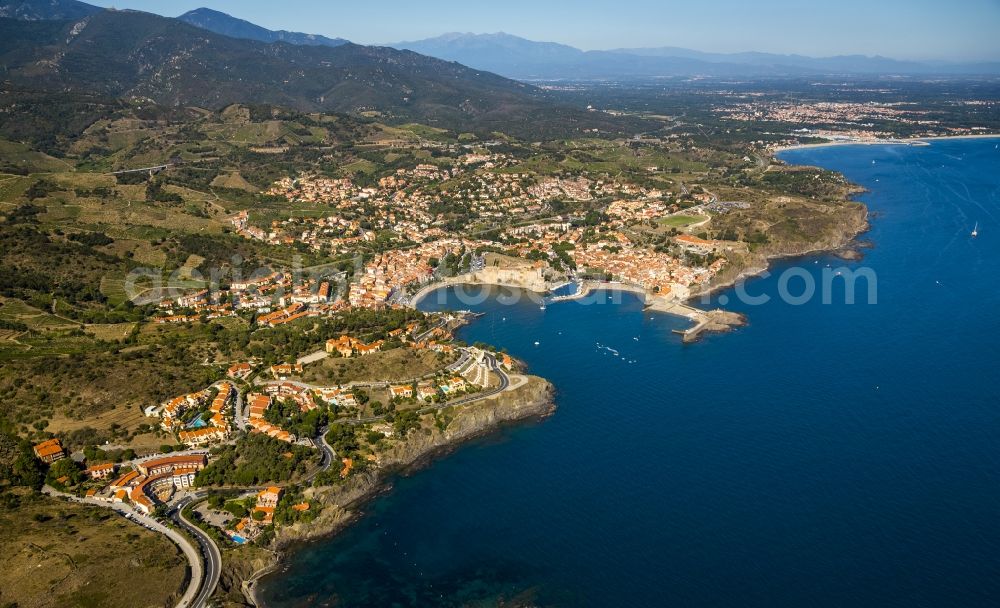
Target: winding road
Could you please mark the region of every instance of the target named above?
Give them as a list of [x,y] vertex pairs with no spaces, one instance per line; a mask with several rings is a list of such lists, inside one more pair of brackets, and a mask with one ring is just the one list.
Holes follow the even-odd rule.
[[313,438],[314,445],[321,451],[322,459],[319,467],[314,471],[310,473],[303,478],[303,483],[309,483],[321,473],[331,467],[336,460],[336,454],[333,448],[326,440],[326,434],[329,427],[324,427],[320,432],[318,438]]
[[189,505],[204,498],[205,493],[197,493],[182,499],[171,512],[170,516],[173,521],[197,540],[200,550],[200,558],[203,564],[203,575],[196,595],[190,606],[194,608],[201,608],[205,606],[215,591],[221,576],[222,559],[221,553],[213,540],[202,530],[183,516],[183,509]]
[[[187,588],[177,604],[177,608],[202,608],[215,589],[221,570],[221,556],[212,541],[208,540],[217,557],[214,579],[206,579],[204,566],[201,552],[182,534],[135,510],[130,506],[123,503],[110,503],[93,499],[81,498],[56,490],[49,486],[44,486],[41,492],[54,497],[60,497],[74,502],[112,509],[131,521],[150,530],[164,535],[178,546],[187,559],[191,570],[191,578]],[[214,581],[210,586],[203,584],[206,580]]]
[[[78,497],[60,492],[46,485],[43,491],[47,494],[78,502],[112,509],[135,523],[166,536],[180,548],[189,562],[191,577],[187,588],[177,604],[177,608],[205,608],[214,593],[221,577],[222,561],[221,552],[212,538],[196,525],[184,517],[183,510],[190,505],[202,500],[208,495],[204,491],[186,494],[172,506],[168,514],[171,521],[196,541],[197,546],[188,538],[154,519],[138,512],[128,505]],[[488,367],[499,377],[499,383],[496,387],[452,401],[429,405],[419,409],[418,413],[425,413],[488,398],[511,388],[511,379],[492,354],[484,353]],[[322,454],[322,459],[319,467],[302,480],[308,483],[322,472],[328,470],[336,461],[336,454],[333,448],[326,440],[327,427],[313,441]],[[347,419],[337,421],[352,424],[360,424],[385,420],[385,415],[363,419]],[[239,422],[243,413],[242,393],[237,389],[236,417]],[[190,453],[203,453],[200,449]],[[456,364],[467,360],[467,356]]]

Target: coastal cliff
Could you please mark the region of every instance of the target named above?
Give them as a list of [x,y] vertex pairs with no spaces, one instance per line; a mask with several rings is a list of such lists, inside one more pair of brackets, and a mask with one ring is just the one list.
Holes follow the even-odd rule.
[[527,376],[522,385],[489,398],[454,408],[452,417],[443,430],[431,425],[410,433],[403,441],[395,442],[379,456],[379,468],[351,477],[347,483],[332,487],[315,489],[313,496],[324,504],[322,514],[313,522],[282,528],[276,536],[274,546],[280,550],[295,542],[328,535],[340,529],[358,515],[356,508],[380,489],[384,480],[392,474],[420,467],[464,442],[492,431],[505,424],[531,418],[547,416],[554,412],[553,386],[540,377]]
[[[260,563],[261,556],[257,554],[254,567],[233,563],[225,574],[229,590],[237,587],[236,580],[240,579],[246,605],[261,605],[255,594],[256,581],[280,568],[280,553],[292,549],[297,544],[336,534],[358,518],[364,505],[379,493],[388,489],[390,478],[396,474],[416,470],[454,449],[462,443],[491,432],[505,425],[528,419],[545,417],[555,412],[554,387],[547,381],[537,376],[513,376],[514,387],[489,398],[449,409],[449,418],[446,425],[429,424],[408,434],[406,438],[394,443],[379,455],[379,466],[352,475],[339,485],[306,490],[308,498],[321,502],[321,514],[312,522],[279,528],[271,547],[275,551],[265,563]],[[233,593],[228,593],[227,600],[237,605]]]

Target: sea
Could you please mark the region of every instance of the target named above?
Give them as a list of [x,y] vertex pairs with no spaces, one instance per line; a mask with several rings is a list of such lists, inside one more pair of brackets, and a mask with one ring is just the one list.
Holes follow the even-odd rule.
[[[516,425],[465,445],[425,468],[393,479],[391,490],[368,505],[358,523],[333,538],[303,545],[287,556],[286,568],[262,580],[261,595],[268,607],[558,606],[562,607],[657,606],[966,607],[1000,604],[1000,139],[942,139],[927,145],[830,146],[785,151],[783,161],[837,170],[868,190],[858,197],[872,212],[863,259],[849,262],[827,254],[777,261],[768,274],[714,295],[711,303],[747,314],[748,326],[685,346],[672,330],[688,327],[688,320],[645,311],[635,295],[607,291],[590,300],[554,303],[541,310],[537,302],[511,290],[437,292],[421,304],[426,309],[471,309],[485,314],[459,332],[460,339],[503,347],[556,386],[557,413],[545,419]],[[857,277],[852,304],[843,277]]]

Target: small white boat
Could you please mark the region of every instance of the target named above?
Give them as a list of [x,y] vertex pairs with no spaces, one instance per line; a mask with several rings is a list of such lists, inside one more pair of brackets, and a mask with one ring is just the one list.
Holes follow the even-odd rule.
[[540,344],[540,342],[539,341],[535,341],[534,344],[535,346],[539,346]]
[[978,236],[978,222],[977,222],[971,234],[972,237],[974,238]]
[[546,310],[546,306],[544,304],[539,307],[542,311]]

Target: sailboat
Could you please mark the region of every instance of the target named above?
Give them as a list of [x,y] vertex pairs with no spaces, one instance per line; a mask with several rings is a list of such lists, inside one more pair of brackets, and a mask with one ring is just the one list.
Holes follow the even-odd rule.
[[978,222],[977,222],[971,234],[972,237],[974,238],[978,236]]

